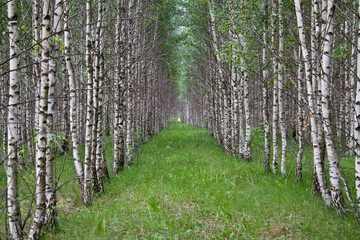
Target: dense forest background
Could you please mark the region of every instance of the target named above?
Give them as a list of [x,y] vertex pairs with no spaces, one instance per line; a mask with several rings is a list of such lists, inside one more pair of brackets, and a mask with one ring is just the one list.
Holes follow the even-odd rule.
[[[344,215],[359,220],[360,192],[360,8],[358,2],[326,0],[296,1],[271,0],[255,1],[213,0],[160,0],[148,1],[126,0],[109,1],[99,0],[28,0],[24,1],[8,0],[0,4],[0,165],[0,196],[1,218],[5,226],[0,227],[0,235],[15,239],[38,239],[44,226],[50,230],[57,226],[57,193],[66,184],[76,181],[83,205],[90,206],[94,197],[105,191],[104,184],[132,164],[143,144],[169,125],[172,120],[208,129],[229,154],[249,162],[258,161],[266,172],[279,173],[286,179],[292,174],[298,183],[306,178],[312,180],[312,193],[321,197],[325,205]],[[61,176],[68,166],[70,158],[74,177],[65,179]]]

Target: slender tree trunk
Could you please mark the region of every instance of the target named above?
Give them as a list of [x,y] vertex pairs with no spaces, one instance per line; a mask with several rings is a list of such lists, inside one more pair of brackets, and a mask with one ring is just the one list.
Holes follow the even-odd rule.
[[[243,81],[243,103],[245,119],[245,133],[244,150],[243,159],[247,161],[252,161],[251,150],[250,148],[251,144],[251,127],[250,116],[249,95],[249,80],[247,67],[245,59],[242,55],[241,57],[241,69]],[[246,52],[246,50],[247,46],[246,41],[241,32],[240,35],[240,39],[243,51]]]
[[304,149],[304,143],[303,139],[304,135],[303,124],[304,118],[303,120],[304,115],[303,110],[303,99],[302,90],[303,92],[302,84],[304,76],[303,73],[303,66],[301,56],[301,47],[299,47],[299,51],[298,55],[295,51],[295,58],[297,55],[297,62],[299,66],[298,69],[298,80],[297,78],[298,87],[297,85],[298,91],[298,103],[297,101],[298,107],[298,115],[296,123],[297,125],[297,129],[298,135],[299,149],[297,154],[296,163],[295,177],[297,181],[301,181],[302,177],[302,161]]
[[30,98],[31,100],[32,98],[31,93],[29,93],[28,96],[29,101],[26,105],[26,112],[28,125],[26,129],[26,131],[28,142],[28,156],[29,162],[31,166],[35,166],[34,145],[33,136],[34,135],[33,128],[33,123],[34,125],[33,119],[34,115],[32,113],[32,106]]
[[92,175],[92,183],[93,191],[96,193],[101,191],[101,187],[99,181],[99,163],[97,160],[97,150],[99,142],[97,141],[99,140],[98,136],[99,132],[98,125],[101,120],[99,109],[100,80],[100,38],[101,38],[100,34],[100,30],[102,26],[101,18],[102,4],[102,0],[98,1],[98,17],[95,34],[94,49],[95,57],[94,66],[93,87],[92,91],[93,97],[93,114],[92,137],[92,148],[91,153]]
[[268,20],[268,0],[264,0],[263,15],[264,22],[263,25],[263,52],[262,65],[263,71],[262,69],[263,83],[263,113],[264,131],[265,135],[264,142],[264,160],[263,165],[265,171],[270,171],[270,134],[269,111],[269,101],[268,103],[269,94],[268,90],[269,84],[269,79],[268,67],[269,65],[267,53],[267,46],[266,48],[267,42]]
[[93,71],[92,56],[93,46],[92,35],[92,25],[91,4],[91,0],[87,0],[86,3],[86,57],[87,79],[87,100],[86,115],[85,146],[84,174],[84,184],[83,188],[84,196],[83,195],[85,205],[89,205],[91,202],[91,195],[92,173],[91,171],[92,167],[91,159],[92,141],[92,129],[93,125],[92,121],[93,117]]
[[124,100],[124,64],[125,60],[123,56],[120,56],[121,48],[124,47],[124,24],[121,19],[124,15],[124,9],[123,1],[117,0],[117,7],[118,9],[116,25],[116,41],[117,61],[115,81],[116,84],[115,89],[115,95],[116,99],[115,108],[115,116],[114,139],[114,159],[113,174],[115,174],[124,167],[124,130],[124,119],[125,115]]
[[[45,188],[46,202],[46,207],[47,209],[45,219],[47,225],[51,228],[57,226],[56,211],[56,192],[54,188],[54,150],[55,146],[53,121],[55,110],[55,100],[56,68],[56,63],[58,56],[59,47],[59,43],[55,40],[51,45],[51,57],[49,61],[49,91],[48,95],[47,118],[47,138],[46,165],[46,184]],[[52,30],[56,37],[61,30],[61,25],[60,18],[63,13],[62,8],[62,0],[56,0],[55,4],[55,8],[53,24]]]
[[219,52],[218,43],[218,38],[216,29],[215,16],[213,8],[214,4],[213,0],[209,3],[210,14],[211,24],[211,28],[212,42],[215,53],[216,60],[216,64],[218,71],[219,79],[219,94],[220,92],[219,97],[222,114],[220,116],[220,122],[221,136],[222,144],[225,148],[227,151],[227,131],[226,124],[228,119],[227,112],[227,101],[225,100],[226,96],[225,92],[226,84],[222,67],[222,62],[218,53]]
[[133,27],[135,29],[134,22],[134,10],[136,2],[135,0],[129,0],[128,5],[128,26],[127,42],[128,40],[127,63],[127,78],[126,101],[126,131],[125,154],[125,163],[127,166],[131,165],[131,160],[133,152],[133,135],[134,131],[133,126],[133,108],[134,110],[133,101],[133,90],[134,70],[133,66],[134,62],[134,45],[135,41],[134,40],[135,36]]
[[34,53],[35,51],[34,58],[33,72],[32,76],[35,87],[36,100],[35,103],[35,122],[34,120],[35,128],[35,135],[38,134],[39,130],[39,113],[40,105],[39,107],[40,91],[40,87],[41,89],[40,82],[40,57],[41,59],[40,53],[41,49],[40,44],[40,36],[41,32],[40,27],[40,12],[39,14],[40,9],[39,2],[41,0],[32,0],[32,28],[34,29],[33,33],[33,37]]
[[75,74],[72,63],[71,58],[71,52],[70,41],[71,43],[70,34],[68,20],[68,8],[69,0],[64,0],[64,49],[65,61],[69,79],[70,103],[70,122],[71,136],[73,159],[81,191],[83,194],[83,183],[84,173],[82,165],[80,160],[79,149],[79,139],[77,119],[79,117],[77,114],[77,106],[76,97],[77,99],[76,89]]
[[[286,159],[287,150],[286,127],[285,119],[284,100],[284,95],[285,97],[283,85],[284,85],[284,74],[285,70],[282,61],[278,61],[278,82],[279,100],[278,99],[279,106],[279,123],[281,135],[282,143],[282,149],[281,168],[281,172],[283,176],[287,175],[286,167],[286,163],[287,157]],[[284,55],[284,39],[283,32],[284,34],[283,11],[283,0],[279,0],[278,2],[279,8],[278,6],[279,15],[278,13],[279,19],[279,59],[283,59]]]
[[[273,141],[273,162],[272,169],[274,174],[276,174],[278,170],[278,142],[277,138],[278,128],[278,113],[279,109],[278,102],[279,98],[278,97],[278,80],[275,76],[274,78],[273,89],[273,116],[272,131],[273,137],[272,135]],[[276,1],[272,0],[272,6],[271,27],[271,38],[272,46],[271,44],[272,51],[273,73],[275,75],[277,74],[278,70],[278,63],[276,53],[275,39],[276,29],[276,18],[277,14],[276,9]]]
[[29,232],[29,239],[37,239],[40,237],[41,229],[44,223],[46,206],[45,187],[46,183],[45,179],[46,171],[46,161],[47,141],[47,137],[46,133],[47,129],[47,107],[48,103],[49,81],[49,67],[50,47],[49,38],[51,34],[50,31],[50,23],[51,19],[50,12],[50,0],[43,0],[42,33],[42,47],[41,76],[40,93],[39,126],[39,130],[36,153],[36,207],[35,216]]
[[18,185],[18,144],[19,141],[18,136],[18,118],[19,90],[19,80],[18,75],[19,63],[18,52],[19,54],[18,43],[19,34],[18,32],[17,9],[17,0],[12,0],[7,2],[9,25],[10,60],[9,69],[10,73],[9,80],[9,105],[8,109],[7,140],[8,145],[7,148],[8,159],[5,168],[7,176],[7,203],[9,227],[9,231],[11,239],[22,239],[22,225],[20,211],[20,206],[18,196],[19,192]]
[[[355,131],[354,135],[355,139],[355,184],[357,196],[357,205],[359,209],[360,207],[360,51],[358,50],[356,55],[357,59],[356,75],[357,77],[356,93],[355,106],[355,113],[356,117],[355,122]],[[358,27],[357,32],[358,32],[357,39],[357,49],[358,49],[360,49],[360,23],[358,23]],[[358,10],[358,14],[360,14],[360,5],[359,3]]]
[[[235,9],[232,6],[230,9],[231,18],[231,22],[230,39],[232,46],[232,51],[231,74],[231,81],[232,93],[231,97],[232,101],[233,104],[231,105],[232,113],[232,140],[231,138],[233,153],[238,155],[239,134],[239,126],[238,117],[239,113],[238,108],[239,110],[238,93],[239,81],[237,73],[238,69],[236,65],[237,65],[238,57],[236,52],[239,39],[236,30],[236,26],[235,22],[236,20],[234,14]],[[234,0],[231,4],[235,4]]]
[[[351,67],[349,74],[350,84],[350,96],[349,102],[351,115],[350,124],[351,122],[350,130],[350,134],[349,134],[347,143],[350,156],[354,156],[354,149],[356,148],[355,135],[355,127],[357,119],[356,109],[355,102],[356,104],[356,99],[357,91],[356,93],[357,84],[356,86],[357,66],[357,52],[356,54],[358,44],[357,33],[358,32],[355,27],[352,34],[351,49],[351,57],[350,61]],[[357,19],[357,16],[354,12],[353,17],[355,23],[355,19]]]
[[244,158],[245,150],[245,149],[244,122],[244,80],[243,82],[244,79],[242,75],[241,69],[238,69],[238,78],[240,82],[238,94],[239,110],[239,140],[238,149],[240,158]]
[[334,144],[333,137],[333,133],[330,120],[330,83],[329,85],[330,77],[330,56],[332,49],[333,21],[335,6],[333,0],[328,0],[326,7],[323,2],[323,8],[327,7],[326,19],[326,33],[322,48],[323,48],[322,55],[322,69],[323,71],[321,84],[322,102],[322,108],[323,124],[325,137],[326,147],[328,155],[331,190],[331,195],[333,203],[340,211],[343,211],[345,205],[340,184],[340,178],[341,174],[339,170],[339,158]]
[[[316,180],[319,185],[322,196],[325,203],[328,207],[330,204],[330,197],[327,191],[324,173],[321,162],[321,155],[318,132],[318,126],[316,120],[316,107],[315,102],[316,98],[315,95],[315,91],[311,82],[311,65],[310,57],[308,49],[306,45],[306,37],[304,31],[304,26],[301,7],[300,0],[295,0],[295,8],[297,19],[297,23],[299,34],[299,38],[302,51],[302,57],[304,62],[306,83],[309,107],[311,115],[310,119],[311,123],[311,135],[313,148],[314,162],[315,171],[314,175]],[[318,15],[317,14],[317,5],[314,1],[313,5],[314,16]],[[315,50],[313,47],[313,51]]]
[[98,57],[97,63],[98,73],[96,77],[98,78],[98,94],[97,99],[98,107],[97,111],[98,117],[98,121],[96,122],[97,134],[96,157],[96,167],[99,187],[101,192],[104,190],[103,179],[104,181],[105,173],[104,164],[102,155],[103,145],[103,132],[102,128],[103,112],[102,103],[103,105],[102,98],[103,92],[102,88],[104,75],[104,71],[103,50],[104,50],[103,43],[103,38],[104,32],[103,28],[104,4],[102,0],[99,0],[98,5],[98,24],[97,35],[98,47],[97,52],[98,50],[97,59]]

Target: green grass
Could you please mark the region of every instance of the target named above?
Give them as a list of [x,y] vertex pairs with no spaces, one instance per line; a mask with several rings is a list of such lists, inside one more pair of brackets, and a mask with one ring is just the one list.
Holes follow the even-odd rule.
[[[107,184],[105,193],[95,199],[91,207],[85,207],[81,205],[77,186],[75,181],[65,185],[59,194],[59,230],[44,234],[44,239],[154,239],[283,239],[358,239],[360,232],[359,226],[352,215],[338,216],[334,210],[325,208],[320,198],[311,194],[312,167],[310,149],[305,152],[304,181],[298,184],[294,181],[294,160],[288,160],[289,177],[275,176],[262,170],[262,135],[254,132],[252,150],[254,161],[249,163],[227,155],[223,149],[210,135],[207,131],[178,123],[174,123],[143,146],[131,167],[127,168]],[[62,179],[74,177],[73,163],[67,161]],[[289,159],[294,159],[297,147],[290,145]],[[107,153],[111,160],[111,144]]]

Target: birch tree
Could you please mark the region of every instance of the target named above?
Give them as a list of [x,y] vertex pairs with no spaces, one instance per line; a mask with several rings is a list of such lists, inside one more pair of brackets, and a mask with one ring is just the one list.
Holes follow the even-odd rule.
[[283,65],[282,60],[284,56],[284,29],[283,4],[283,0],[279,0],[278,3],[279,28],[279,49],[278,56],[280,60],[278,63],[278,86],[279,98],[278,102],[279,106],[279,123],[281,135],[282,150],[281,167],[281,172],[283,176],[287,176],[286,165],[286,160],[287,148],[286,129],[284,103],[284,72],[285,70]]
[[52,32],[55,34],[52,41],[50,46],[51,48],[50,52],[51,56],[49,60],[49,91],[48,95],[47,118],[47,137],[46,166],[46,184],[45,188],[46,200],[46,206],[47,210],[46,213],[45,220],[48,226],[53,227],[57,225],[56,216],[56,192],[54,188],[54,151],[55,145],[54,132],[54,128],[55,100],[56,71],[57,66],[56,62],[59,54],[59,45],[60,39],[59,34],[62,28],[60,18],[63,13],[61,0],[56,0],[55,4],[55,8],[53,21]]
[[133,82],[132,70],[135,68],[132,68],[132,61],[134,56],[133,53],[134,42],[135,36],[130,27],[134,27],[134,12],[136,0],[128,0],[128,8],[127,15],[128,19],[127,24],[128,24],[127,33],[127,40],[128,42],[126,70],[127,79],[126,94],[126,129],[125,152],[125,163],[127,166],[131,165],[131,159],[133,151],[133,135],[134,129],[132,128],[133,124],[133,108],[134,110],[133,101]]
[[19,193],[18,182],[18,141],[19,143],[18,134],[18,115],[19,93],[19,76],[18,78],[19,61],[18,52],[19,54],[18,44],[19,36],[18,27],[17,4],[17,0],[12,0],[7,2],[9,29],[9,45],[10,53],[9,69],[10,73],[9,80],[9,105],[8,109],[7,140],[8,143],[7,150],[8,159],[5,167],[7,178],[7,203],[9,227],[9,231],[11,239],[22,239],[22,225],[20,213],[20,206],[18,197]]
[[268,0],[264,0],[263,11],[263,32],[262,39],[264,43],[262,49],[262,65],[263,71],[262,69],[263,83],[263,111],[264,133],[265,134],[264,141],[264,158],[263,165],[265,171],[270,171],[270,129],[268,104],[269,92],[268,93],[269,79],[268,67],[269,65],[267,51],[267,42],[268,20]]
[[45,192],[45,187],[46,183],[45,179],[46,171],[46,162],[47,140],[47,111],[49,87],[49,65],[50,47],[49,38],[51,34],[50,29],[51,29],[50,24],[51,19],[50,12],[50,0],[43,0],[42,29],[42,41],[41,45],[42,49],[41,58],[41,77],[39,107],[39,127],[38,140],[36,146],[36,207],[35,216],[28,235],[29,239],[39,239],[41,231],[45,218],[46,201]]
[[239,153],[238,145],[241,144],[239,140],[239,124],[238,120],[239,112],[239,84],[238,73],[239,69],[236,66],[238,63],[237,49],[239,40],[236,29],[237,28],[235,22],[236,21],[235,16],[234,10],[235,2],[232,0],[230,8],[230,13],[231,29],[229,30],[231,46],[232,53],[231,72],[231,81],[232,93],[231,97],[233,105],[231,105],[232,113],[232,148],[234,153],[237,154]]
[[[278,142],[277,138],[278,128],[278,110],[279,112],[278,103],[279,99],[278,94],[278,79],[274,75],[273,80],[274,78],[273,89],[273,115],[272,132],[273,152],[273,156],[272,167],[273,173],[277,173],[278,169]],[[278,61],[277,61],[275,41],[276,41],[276,19],[277,13],[276,11],[277,5],[275,0],[272,0],[271,3],[272,14],[271,17],[271,42],[272,58],[273,70],[273,74],[276,75],[278,70]]]
[[76,91],[75,72],[72,64],[71,53],[71,48],[70,41],[71,43],[70,35],[68,15],[69,14],[68,7],[69,1],[65,0],[64,3],[64,51],[66,67],[68,74],[69,87],[70,95],[70,120],[69,118],[70,124],[71,132],[72,154],[75,167],[81,192],[83,192],[84,177],[84,173],[80,158],[79,151],[79,138],[78,127],[76,119],[81,117],[77,115],[77,105],[76,98],[77,96]]
[[[247,161],[252,161],[250,145],[251,147],[251,126],[250,117],[249,96],[249,80],[247,66],[244,56],[242,56],[241,59],[241,63],[242,67],[241,67],[243,82],[243,103],[245,119],[245,133],[244,150],[243,159]],[[246,53],[247,51],[246,46],[246,41],[242,34],[240,32],[240,39],[242,46],[243,52]]]
[[93,86],[93,72],[92,53],[93,49],[92,34],[92,29],[91,0],[87,0],[86,3],[86,58],[87,80],[87,94],[86,117],[86,132],[85,149],[84,172],[84,183],[83,190],[84,196],[83,196],[85,205],[89,205],[91,202],[91,192],[92,176],[91,167],[92,169],[91,157],[92,129],[93,125],[92,121],[93,115],[93,96],[92,92]]
[[[296,164],[295,177],[298,182],[302,179],[302,161],[304,149],[304,131],[303,127],[304,119],[304,115],[303,110],[304,112],[303,95],[303,85],[302,81],[304,77],[303,74],[303,67],[301,55],[301,47],[299,47],[299,50],[298,55],[295,51],[295,58],[297,55],[297,61],[299,66],[298,69],[297,82],[298,94],[297,99],[298,103],[298,116],[296,120],[297,127],[297,131],[299,146],[299,148],[296,159]],[[298,7],[298,3],[295,4],[297,12],[299,9],[296,7]],[[300,19],[300,22],[302,22],[302,19]]]
[[[354,135],[355,139],[355,184],[357,200],[357,205],[359,209],[360,207],[360,50],[359,52],[360,46],[360,23],[358,23],[357,34],[358,32],[357,39],[357,50],[356,55],[357,59],[356,72],[357,79],[356,88],[355,111],[356,118],[355,121],[355,131]],[[358,14],[360,14],[360,5],[359,3],[358,10]]]
[[[311,80],[311,74],[312,74],[310,66],[311,63],[310,56],[306,43],[306,38],[304,30],[304,25],[300,0],[295,0],[295,8],[297,20],[297,24],[299,33],[299,39],[301,47],[302,53],[302,57],[304,62],[306,85],[308,98],[308,102],[311,115],[310,122],[311,120],[311,134],[313,150],[314,161],[315,171],[315,175],[316,179],[319,184],[322,197],[326,205],[329,206],[330,204],[330,197],[327,191],[324,173],[322,166],[320,152],[320,146],[316,118],[316,107],[314,103],[316,99],[315,94]],[[313,10],[317,15],[317,9],[318,5],[313,1],[312,8],[313,6]]]
[[121,53],[121,51],[124,46],[125,32],[125,28],[124,23],[122,19],[125,15],[124,1],[118,0],[117,3],[117,9],[116,32],[116,42],[117,62],[115,76],[115,96],[116,100],[115,105],[114,143],[114,160],[113,173],[115,174],[124,167],[124,154],[125,156],[124,147],[124,142],[125,134],[124,136],[125,124],[125,111],[124,98],[125,86],[124,82],[125,70],[125,62],[124,53]]
[[334,144],[333,137],[333,133],[330,120],[330,75],[330,56],[332,48],[333,27],[334,13],[335,9],[335,5],[333,0],[328,0],[326,5],[323,1],[323,22],[325,19],[325,28],[323,28],[324,33],[325,37],[322,47],[322,70],[321,87],[322,99],[321,97],[322,104],[322,108],[323,124],[325,136],[326,147],[328,155],[329,167],[330,180],[331,186],[331,195],[333,204],[339,209],[343,212],[344,205],[344,201],[340,184],[340,178],[341,174],[339,168],[339,158]]

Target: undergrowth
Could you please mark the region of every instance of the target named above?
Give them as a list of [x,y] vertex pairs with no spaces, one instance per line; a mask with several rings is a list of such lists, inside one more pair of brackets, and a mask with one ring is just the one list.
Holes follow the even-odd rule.
[[[105,193],[94,196],[93,203],[89,208],[82,204],[71,154],[60,155],[56,159],[56,175],[60,176],[58,186],[62,186],[58,192],[58,215],[59,227],[52,231],[43,230],[43,239],[358,239],[360,229],[352,213],[340,216],[332,209],[326,208],[319,196],[313,196],[311,192],[312,174],[312,152],[310,148],[305,148],[304,159],[303,181],[297,183],[294,177],[297,146],[296,142],[289,142],[288,175],[285,179],[280,174],[275,176],[271,173],[265,173],[262,166],[263,152],[263,132],[254,128],[252,139],[252,150],[253,162],[249,163],[228,155],[224,150],[206,130],[177,123],[173,123],[169,128],[161,132],[142,147],[134,158],[132,166],[128,167],[105,185]],[[34,183],[34,169],[20,170],[20,198],[24,220],[27,216],[27,211],[32,202],[32,195]],[[6,177],[2,167],[0,171],[1,208],[0,219],[0,238],[4,237]],[[350,181],[353,175],[353,158],[343,158],[342,164]],[[109,168],[112,164],[112,142],[110,138],[105,145]],[[30,215],[26,225],[33,219]],[[83,148],[80,155],[83,159]]]
[[[228,155],[206,130],[184,125],[180,123],[174,123],[143,146],[134,160],[134,164],[123,171],[106,185],[105,193],[95,199],[91,207],[82,206],[75,181],[65,185],[59,195],[59,227],[56,231],[44,233],[43,238],[60,239],[358,239],[360,231],[353,215],[338,216],[334,210],[325,207],[320,198],[311,194],[312,169],[311,152],[308,148],[305,153],[303,181],[296,184],[294,177],[294,156],[296,152],[296,146],[290,146],[288,169],[289,175],[285,178],[279,175],[264,172],[262,168],[262,142],[258,142],[262,136],[255,131],[252,150],[254,161],[249,163]],[[67,159],[63,178],[67,179],[74,166]],[[108,159],[111,159],[111,145],[108,149]]]

